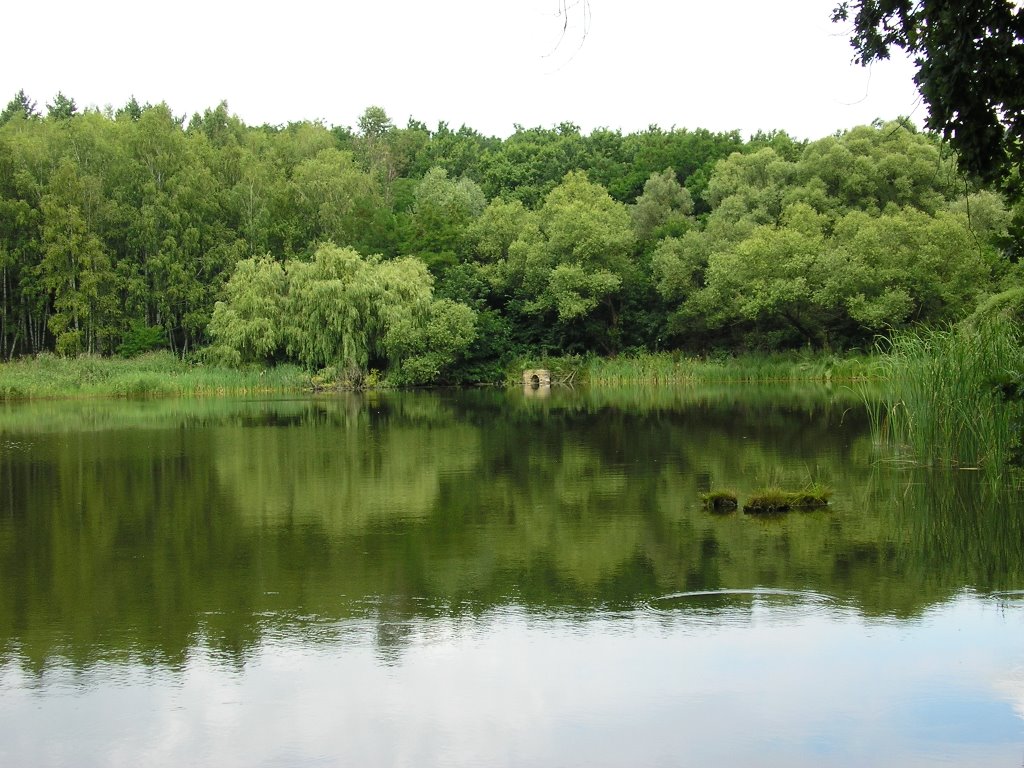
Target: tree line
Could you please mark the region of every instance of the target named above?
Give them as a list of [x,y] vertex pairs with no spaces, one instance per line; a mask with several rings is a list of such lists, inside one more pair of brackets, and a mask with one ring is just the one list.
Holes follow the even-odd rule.
[[163,104],[83,111],[61,93],[42,110],[20,91],[0,114],[0,342],[4,359],[52,350],[60,354],[132,354],[157,347],[236,364],[291,361],[350,380],[381,371],[397,384],[493,380],[510,359],[524,355],[671,350],[697,352],[806,347],[847,350],[905,325],[953,322],[1019,282],[1018,264],[1024,209],[961,173],[954,152],[937,137],[900,121],[861,126],[815,141],[798,141],[781,130],[744,139],[736,132],[657,128],[633,134],[601,129],[585,134],[568,122],[552,128],[519,128],[506,139],[412,121],[398,128],[379,106],[366,109],[353,129],[300,121],[283,126],[247,126],[223,103],[185,120]]

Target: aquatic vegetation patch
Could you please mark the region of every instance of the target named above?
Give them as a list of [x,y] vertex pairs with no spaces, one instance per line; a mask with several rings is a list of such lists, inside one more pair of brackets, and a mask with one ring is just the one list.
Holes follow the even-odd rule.
[[884,385],[880,395],[865,397],[876,441],[896,448],[897,457],[917,464],[988,469],[998,481],[1004,469],[1013,460],[1021,440],[1021,423],[1024,418],[1024,401],[1018,396],[1024,368],[1024,349],[1019,328],[997,318],[990,321],[935,330],[922,329],[896,334],[884,349]]
[[791,499],[791,494],[778,487],[771,487],[756,491],[748,498],[743,508],[744,512],[751,513],[771,514],[788,511],[792,508]]
[[722,489],[701,493],[700,497],[704,507],[709,510],[715,512],[729,512],[738,508],[738,498],[735,491]]
[[791,492],[791,507],[798,509],[809,509],[820,508],[828,505],[832,493],[832,489],[819,483],[813,483],[800,490]]
[[830,488],[817,484],[812,484],[802,489],[793,491],[774,486],[756,491],[750,495],[743,507],[744,512],[754,514],[773,514],[789,511],[794,509],[805,510],[822,508],[828,505],[828,501],[832,492]]

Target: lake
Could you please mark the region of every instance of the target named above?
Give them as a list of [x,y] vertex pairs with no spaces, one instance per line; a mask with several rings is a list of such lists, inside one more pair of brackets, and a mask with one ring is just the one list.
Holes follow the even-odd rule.
[[[0,405],[0,765],[73,766],[1017,766],[1024,765],[1024,510],[1019,493],[977,471],[916,469],[891,460],[872,439],[859,394],[841,386],[368,393],[301,399],[42,402]],[[770,517],[703,510],[699,493],[729,487],[743,499],[759,487],[826,482],[834,491],[829,508]]]

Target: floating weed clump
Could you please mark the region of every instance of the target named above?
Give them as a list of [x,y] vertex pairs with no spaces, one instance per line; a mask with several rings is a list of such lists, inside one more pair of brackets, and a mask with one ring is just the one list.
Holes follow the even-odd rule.
[[735,510],[738,506],[737,494],[731,490],[716,490],[700,494],[701,500],[705,509],[714,512],[727,512]]
[[828,487],[817,484],[812,484],[800,490],[794,491],[776,487],[771,487],[754,492],[748,499],[743,508],[745,513],[758,514],[774,514],[797,509],[804,510],[821,508],[827,506],[831,491]]
[[820,508],[828,505],[832,492],[830,488],[821,484],[814,483],[798,491],[791,492],[791,507],[797,509],[811,509]]
[[791,494],[778,487],[771,487],[756,491],[749,497],[743,508],[744,512],[751,513],[770,514],[788,511],[791,507]]

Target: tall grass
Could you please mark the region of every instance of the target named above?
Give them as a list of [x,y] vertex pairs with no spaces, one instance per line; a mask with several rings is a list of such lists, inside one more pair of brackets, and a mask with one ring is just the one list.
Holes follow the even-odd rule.
[[885,381],[880,396],[867,399],[874,432],[879,439],[895,446],[904,458],[922,464],[998,469],[1006,466],[1020,437],[1021,402],[1013,392],[1012,382],[1020,382],[1024,366],[1024,353],[1018,331],[1008,322],[991,322],[973,327],[965,326],[936,330],[918,330],[898,334],[884,347],[883,366]]
[[[852,381],[872,378],[878,375],[878,361],[871,356],[857,355],[841,357],[826,353],[814,354],[799,353],[753,354],[705,358],[697,357],[684,357],[674,353],[641,353],[614,357],[560,358],[536,361],[522,368],[542,367],[551,369],[556,381],[568,381],[602,386],[727,383],[813,381],[817,382]],[[516,381],[521,371],[510,371],[509,380]]]
[[63,358],[47,354],[0,364],[0,399],[109,396],[126,397],[204,395],[243,395],[311,390],[310,376],[296,366],[284,365],[266,369],[242,369],[185,363],[169,352],[154,352],[130,359],[83,356],[75,358]]

